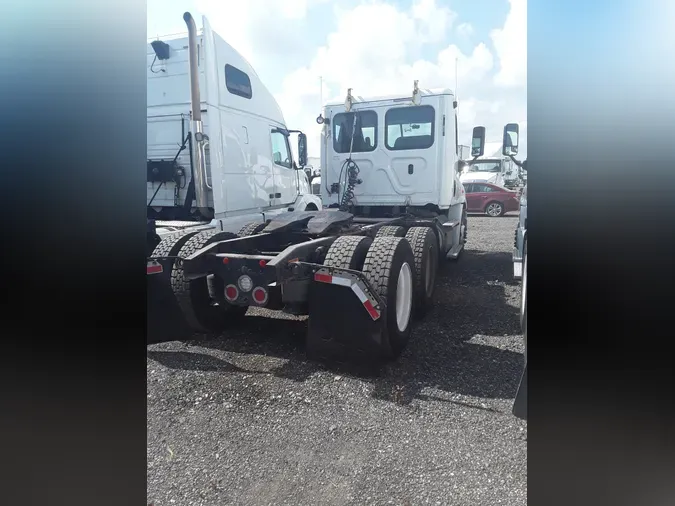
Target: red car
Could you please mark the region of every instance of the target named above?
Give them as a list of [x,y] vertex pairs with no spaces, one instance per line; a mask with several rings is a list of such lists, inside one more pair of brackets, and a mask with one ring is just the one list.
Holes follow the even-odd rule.
[[489,183],[465,183],[464,186],[466,194],[467,207],[467,211],[473,213],[484,213],[491,217],[498,217],[507,212],[518,211],[519,207],[519,197],[518,192],[509,190]]

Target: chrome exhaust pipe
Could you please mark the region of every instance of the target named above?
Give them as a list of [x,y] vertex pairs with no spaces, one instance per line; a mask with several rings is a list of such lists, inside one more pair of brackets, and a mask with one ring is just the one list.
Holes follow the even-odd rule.
[[202,215],[209,219],[213,217],[213,211],[209,208],[208,195],[209,186],[207,182],[206,171],[205,140],[203,132],[203,125],[201,115],[201,104],[199,82],[199,70],[197,36],[197,27],[194,19],[189,12],[185,12],[183,18],[187,25],[188,31],[189,64],[191,97],[191,130],[194,143],[194,160],[193,173],[196,205]]

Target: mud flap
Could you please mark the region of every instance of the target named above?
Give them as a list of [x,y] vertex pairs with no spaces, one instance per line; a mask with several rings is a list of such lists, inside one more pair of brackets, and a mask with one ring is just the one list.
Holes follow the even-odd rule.
[[522,419],[527,420],[527,361],[525,365],[514,401],[512,412],[515,417]]
[[147,313],[146,344],[170,341],[190,339],[193,334],[184,317],[172,290],[169,277],[166,272],[147,275]]
[[381,305],[379,316],[375,321],[359,298],[350,287],[312,281],[309,290],[309,323],[306,348],[309,359],[340,365],[345,365],[362,370],[376,368],[388,359],[389,351],[389,342],[383,342],[384,337],[383,326],[386,321],[386,308]]

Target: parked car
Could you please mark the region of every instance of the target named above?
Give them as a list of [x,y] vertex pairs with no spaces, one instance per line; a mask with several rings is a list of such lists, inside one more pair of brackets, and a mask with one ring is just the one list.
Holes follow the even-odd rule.
[[519,209],[519,197],[518,192],[509,190],[493,184],[487,183],[465,183],[464,186],[466,194],[467,211],[471,213],[484,213],[491,217],[498,217],[507,212],[516,211]]

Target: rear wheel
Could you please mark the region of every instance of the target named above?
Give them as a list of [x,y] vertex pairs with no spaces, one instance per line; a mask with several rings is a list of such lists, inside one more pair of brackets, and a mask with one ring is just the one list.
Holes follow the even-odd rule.
[[[234,306],[226,303],[223,298],[217,296],[218,302],[211,297],[208,281],[206,277],[190,280],[185,278],[181,262],[175,263],[171,272],[171,283],[173,291],[180,306],[187,322],[194,331],[204,333],[221,331],[230,323],[246,313],[248,307]],[[209,231],[203,231],[192,237],[182,246],[178,254],[179,258],[186,258],[212,242],[236,238],[235,234],[227,232]],[[217,277],[213,279],[214,289],[216,293],[224,292],[224,286],[221,280]]]
[[404,237],[406,234],[406,228],[399,226],[382,226],[376,234],[376,237]]
[[264,222],[252,222],[243,226],[239,231],[237,235],[241,237],[256,235],[262,231],[268,224]]
[[156,246],[151,255],[153,257],[172,257],[177,256],[180,250],[188,240],[198,233],[198,231],[182,231],[170,235],[161,240],[157,246]]
[[373,241],[370,237],[364,236],[341,236],[331,245],[323,263],[324,266],[356,270],[360,270],[363,268],[368,251]]
[[386,303],[386,319],[383,323],[383,347],[387,342],[390,348],[383,351],[391,358],[397,357],[403,351],[409,340],[412,328],[411,317],[414,307],[415,259],[410,243],[406,239],[397,237],[378,237],[373,242],[368,251],[363,268],[363,272],[371,286],[379,296]]
[[411,246],[415,260],[415,313],[417,317],[422,317],[432,305],[438,265],[439,265],[439,255],[438,242],[435,234],[431,228],[427,227],[411,227],[405,236]]
[[504,213],[504,206],[499,202],[494,201],[489,203],[488,204],[485,209],[486,214],[491,217],[501,217]]

